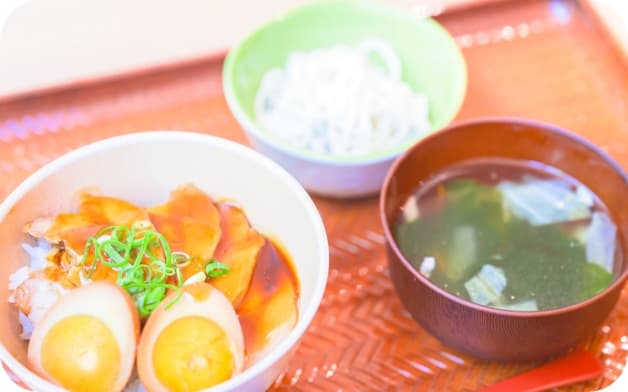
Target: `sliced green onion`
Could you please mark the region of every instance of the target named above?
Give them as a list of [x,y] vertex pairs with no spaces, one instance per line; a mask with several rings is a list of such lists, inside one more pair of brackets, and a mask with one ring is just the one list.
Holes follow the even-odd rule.
[[[151,230],[136,231],[135,227],[117,226],[109,226],[101,230],[94,236],[87,239],[81,262],[86,269],[87,278],[92,277],[99,263],[116,271],[117,275],[116,283],[128,292],[133,299],[141,317],[148,317],[163,300],[169,289],[177,289],[180,293],[166,306],[167,310],[178,301],[182,295],[183,277],[181,269],[190,264],[190,256],[182,252],[172,252],[166,238],[158,232]],[[205,272],[208,277],[217,277],[222,276],[229,272],[229,267],[216,260],[210,260],[205,267]],[[92,249],[94,255],[88,265],[88,260]]]
[[225,275],[230,272],[230,268],[226,265],[217,260],[213,259],[206,264],[205,268],[205,272],[208,277],[217,278]]

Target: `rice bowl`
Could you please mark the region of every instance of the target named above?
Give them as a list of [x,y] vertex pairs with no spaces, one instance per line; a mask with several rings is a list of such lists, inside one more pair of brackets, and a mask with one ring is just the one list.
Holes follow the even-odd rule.
[[[301,295],[299,301],[299,318],[293,330],[273,348],[243,373],[217,386],[211,390],[258,389],[269,386],[282,369],[313,316],[321,299],[326,280],[328,265],[327,243],[322,222],[311,200],[299,185],[279,167],[245,147],[213,137],[179,132],[151,132],[114,138],[81,148],[47,165],[27,179],[6,199],[0,208],[2,238],[0,248],[7,261],[2,271],[6,279],[5,298],[9,297],[9,274],[29,263],[28,254],[20,245],[24,242],[21,226],[38,217],[70,210],[77,191],[96,186],[104,193],[145,205],[154,204],[168,197],[168,192],[174,185],[191,181],[207,192],[237,200],[249,214],[250,221],[261,231],[280,238],[287,251],[294,256],[295,274],[314,278],[301,281]],[[21,341],[17,313],[5,301],[2,306],[7,315],[1,329],[0,358],[21,380],[35,390],[55,391],[61,389],[31,372],[25,365],[25,346]],[[28,248],[34,267],[41,259],[39,247]],[[226,169],[208,172],[204,167],[224,167],[225,162],[230,163]],[[168,163],[159,158],[166,153],[174,159]],[[124,167],[127,175],[121,178],[115,174]],[[277,211],[290,211],[290,214],[277,214]],[[266,193],[258,189],[270,189]]]

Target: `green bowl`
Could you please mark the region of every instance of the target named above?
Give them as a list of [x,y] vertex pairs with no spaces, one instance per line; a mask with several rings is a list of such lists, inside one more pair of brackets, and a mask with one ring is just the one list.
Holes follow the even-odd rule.
[[389,43],[397,53],[402,63],[402,79],[415,91],[425,94],[428,98],[431,132],[438,130],[449,124],[458,112],[465,96],[467,79],[466,67],[463,55],[450,34],[434,20],[417,16],[411,10],[363,1],[340,0],[315,2],[295,9],[269,22],[249,35],[230,50],[225,60],[223,72],[223,85],[228,104],[233,114],[243,127],[256,148],[277,160],[273,153],[281,152],[293,158],[298,157],[314,162],[325,163],[351,164],[389,160],[396,157],[419,139],[409,140],[402,144],[390,149],[359,156],[340,156],[317,153],[287,145],[271,133],[260,128],[256,123],[254,115],[254,99],[264,74],[271,68],[284,66],[291,52],[331,46],[338,43],[355,44],[366,38],[375,37],[383,39]]

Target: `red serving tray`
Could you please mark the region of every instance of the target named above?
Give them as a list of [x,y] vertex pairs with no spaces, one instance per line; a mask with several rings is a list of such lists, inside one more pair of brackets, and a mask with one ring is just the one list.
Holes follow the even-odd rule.
[[[628,170],[628,73],[617,46],[612,44],[587,7],[575,0],[527,0],[492,3],[437,16],[463,49],[469,68],[468,96],[457,120],[496,115],[519,116],[550,122],[579,133],[601,147]],[[288,369],[275,384],[274,390],[344,390],[373,391],[396,390],[472,391],[534,367],[537,363],[513,364],[479,361],[443,345],[415,323],[404,309],[394,292],[387,270],[376,197],[348,202],[314,198],[326,224],[331,248],[331,268],[327,290],[319,311]],[[0,105],[0,197],[4,197],[31,172],[52,159],[81,145],[110,136],[146,130],[171,129],[208,133],[246,143],[243,133],[226,106],[221,87],[221,58],[118,80],[13,100]],[[621,372],[628,357],[628,289],[624,289],[618,305],[602,327],[580,347],[595,353],[605,366],[604,374],[593,381],[561,389],[565,391],[595,390],[611,384]]]

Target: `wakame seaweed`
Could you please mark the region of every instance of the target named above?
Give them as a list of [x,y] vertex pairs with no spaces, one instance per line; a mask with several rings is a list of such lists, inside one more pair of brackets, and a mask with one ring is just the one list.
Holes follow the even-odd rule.
[[415,267],[419,270],[425,258],[433,257],[437,263],[428,278],[441,287],[467,300],[471,299],[465,284],[478,275],[484,265],[494,266],[493,271],[504,274],[507,282],[498,301],[489,305],[499,307],[517,308],[517,304],[526,303],[526,311],[530,301],[535,301],[538,310],[552,309],[576,303],[592,296],[610,285],[614,279],[613,274],[598,264],[587,261],[586,244],[575,235],[577,231],[587,227],[588,220],[579,220],[542,225],[532,225],[529,221],[517,217],[505,207],[502,193],[497,186],[466,178],[455,178],[438,184],[435,190],[424,200],[418,195],[419,218],[409,221],[401,220],[394,228],[395,238],[399,246]]

